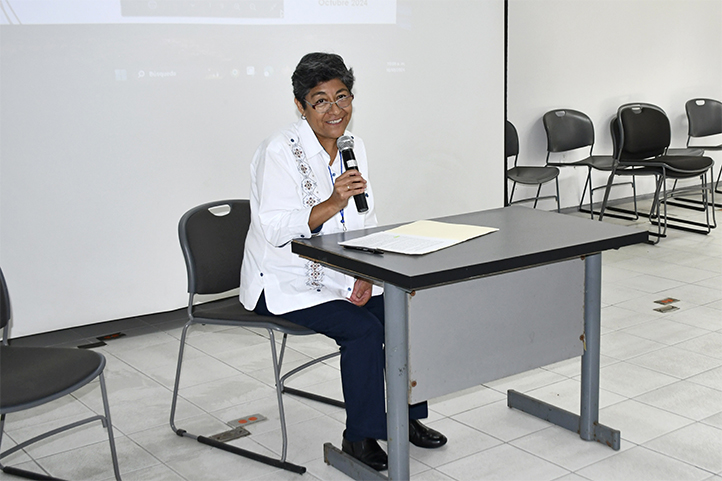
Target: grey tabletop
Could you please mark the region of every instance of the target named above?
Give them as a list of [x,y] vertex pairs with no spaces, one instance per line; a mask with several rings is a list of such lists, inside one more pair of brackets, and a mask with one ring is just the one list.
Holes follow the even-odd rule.
[[296,240],[292,244],[292,251],[302,256],[353,274],[388,283],[409,291],[465,280],[601,252],[648,241],[647,231],[578,217],[516,206],[432,219],[443,222],[496,227],[498,231],[426,255],[410,255],[387,253],[381,255],[345,249],[338,242],[389,229],[392,225]]

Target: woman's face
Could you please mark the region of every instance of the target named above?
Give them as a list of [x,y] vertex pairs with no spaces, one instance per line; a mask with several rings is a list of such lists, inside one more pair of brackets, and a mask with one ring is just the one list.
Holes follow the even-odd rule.
[[319,112],[311,106],[322,100],[333,103],[344,96],[350,96],[351,92],[340,79],[332,79],[332,80],[320,83],[313,88],[305,98],[306,102],[302,103],[295,99],[296,104],[299,110],[306,118],[321,144],[329,154],[335,151],[336,139],[343,135],[351,119],[352,113],[352,104],[342,110],[334,103],[326,113]]

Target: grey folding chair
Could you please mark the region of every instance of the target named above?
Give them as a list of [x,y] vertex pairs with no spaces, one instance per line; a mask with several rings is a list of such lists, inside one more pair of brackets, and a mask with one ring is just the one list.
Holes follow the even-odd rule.
[[[594,126],[590,118],[581,111],[570,109],[557,109],[546,112],[542,119],[547,139],[547,154],[546,161],[547,165],[559,167],[587,167],[587,175],[580,201],[578,210],[589,214],[593,220],[595,212],[593,208],[593,193],[598,190],[606,188],[606,184],[594,187],[592,181],[592,174],[594,170],[606,172],[611,172],[614,162],[614,155],[594,155],[593,151],[595,140]],[[616,182],[613,186],[631,185],[635,208],[633,212],[607,205],[607,211],[612,210],[628,214],[623,216],[607,213],[608,216],[629,219],[630,214],[634,220],[638,218],[637,207],[635,178],[631,175],[631,180],[626,182]],[[572,161],[565,161],[562,154],[568,154],[577,150],[589,148],[588,153],[580,159]],[[589,209],[584,208],[584,199],[587,192],[589,193]]]
[[[615,138],[615,162],[609,177],[599,218],[601,221],[608,201],[611,184],[616,175],[653,175],[656,179],[656,187],[651,208],[647,215],[653,225],[657,225],[657,233],[649,233],[659,238],[666,236],[667,227],[698,233],[708,234],[716,224],[714,209],[714,189],[707,179],[714,163],[711,158],[703,156],[683,156],[665,154],[671,139],[671,128],[668,118],[663,110],[655,105],[643,103],[629,103],[621,106],[612,122],[612,133]],[[699,193],[707,221],[703,223],[692,220],[667,216],[667,199],[669,195],[666,189],[666,180],[689,179],[700,178],[700,185],[687,187],[677,192]]]
[[[197,206],[184,214],[179,223],[179,238],[186,264],[189,296],[188,309],[188,320],[182,331],[170,416],[170,426],[177,435],[194,439],[198,442],[241,456],[300,474],[305,472],[307,468],[286,461],[288,440],[282,394],[288,393],[340,407],[345,407],[343,402],[323,396],[285,386],[285,380],[306,368],[339,355],[336,351],[310,361],[282,375],[282,364],[288,335],[312,335],[316,332],[278,317],[262,316],[245,309],[236,295],[219,301],[196,304],[196,296],[201,295],[222,295],[239,287],[246,235],[251,221],[250,205],[248,200],[222,200]],[[265,329],[269,336],[282,438],[281,458],[274,458],[235,446],[211,436],[193,434],[176,426],[175,419],[184,351],[189,328],[196,324],[205,324]],[[283,335],[279,353],[276,345],[275,332]],[[242,346],[239,346],[239,355],[243,355]]]
[[[518,134],[514,126],[511,122],[505,121],[505,162],[506,178],[512,182],[512,187],[507,204],[509,205],[518,203],[534,201],[533,207],[536,208],[539,200],[544,199],[555,199],[557,206],[557,212],[560,212],[559,186],[558,180],[559,168],[552,166],[518,166],[519,145]],[[537,185],[537,190],[535,196],[514,201],[513,198],[515,189],[517,184],[530,185]],[[542,185],[555,180],[556,188],[556,195],[540,196]],[[514,157],[513,167],[508,168],[508,161],[509,157]]]
[[[23,411],[48,403],[76,391],[97,378],[99,381],[104,413],[58,427],[38,435],[0,453],[0,460],[41,440],[94,421],[100,421],[107,430],[115,479],[121,480],[113,434],[107,392],[103,374],[106,361],[102,354],[86,349],[12,346],[9,341],[9,333],[11,321],[11,311],[9,293],[3,273],[0,268],[0,326],[3,330],[3,341],[0,347],[0,446],[5,428],[6,414]],[[41,479],[45,480],[60,479],[26,470],[0,464],[0,468],[4,473],[31,479]]]

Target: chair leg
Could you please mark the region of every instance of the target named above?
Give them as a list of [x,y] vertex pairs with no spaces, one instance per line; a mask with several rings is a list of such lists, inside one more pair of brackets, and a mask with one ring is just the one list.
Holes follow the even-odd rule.
[[578,210],[583,212],[583,206],[584,198],[586,194],[587,188],[589,188],[589,208],[590,218],[593,220],[594,213],[593,208],[593,190],[591,182],[591,178],[592,170],[591,165],[588,169],[588,174],[585,182],[583,191],[582,193]]
[[612,170],[609,175],[603,199],[602,204],[600,208],[600,212],[598,217],[599,221],[602,221],[606,208],[611,188],[616,171],[616,166],[613,166]]
[[188,329],[193,323],[192,321],[188,321],[183,328],[180,343],[178,359],[172,397],[170,417],[170,426],[173,431],[180,436],[184,436],[185,431],[176,427],[175,424],[175,417],[181,372],[185,343]]
[[171,407],[170,424],[172,429],[178,436],[191,438],[202,444],[213,447],[272,466],[300,474],[306,473],[306,468],[286,461],[287,441],[285,418],[279,384],[278,360],[273,332],[269,329],[269,334],[273,358],[274,372],[283,440],[283,450],[281,459],[273,458],[215,440],[206,436],[192,434],[175,426],[175,416],[185,341],[188,329],[193,323],[192,319],[184,327],[181,338],[177,368]]
[[533,206],[533,208],[536,208],[538,203],[538,200],[539,198],[542,185],[540,184],[538,187],[536,194],[535,199]]
[[[717,204],[715,202],[715,192],[717,192],[714,181],[714,175],[712,169],[710,169],[710,180],[709,189],[711,200],[710,207],[712,212],[713,226],[715,228],[717,227],[716,216],[716,208]],[[719,184],[719,175],[718,177],[717,184]]]
[[322,362],[336,356],[340,356],[340,351],[336,351],[307,362],[284,374],[280,379],[281,391],[285,394],[290,394],[323,403],[341,408],[345,408],[345,403],[342,401],[305,391],[285,386],[285,381],[294,375],[311,366]]
[[121,477],[118,462],[111,419],[106,386],[103,373],[101,371],[99,378],[101,390],[101,394],[103,403],[105,416],[104,421],[108,433],[111,455],[115,478],[117,481],[121,481]]
[[555,178],[556,188],[556,194],[557,208],[557,212],[560,213],[560,197],[559,184],[558,177]]
[[[282,396],[282,388],[280,380],[280,364],[277,356],[274,332],[270,329],[268,329],[271,345],[271,350],[273,359],[274,371],[274,377],[277,397],[277,401],[279,412],[279,417],[281,426],[282,440],[282,449],[281,462],[285,462],[287,454],[287,446],[288,442],[287,431],[285,420],[285,415]],[[285,339],[285,333],[284,335],[284,341]]]

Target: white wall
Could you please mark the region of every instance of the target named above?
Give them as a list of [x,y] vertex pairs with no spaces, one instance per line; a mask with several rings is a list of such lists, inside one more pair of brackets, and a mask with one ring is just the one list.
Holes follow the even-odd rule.
[[[289,19],[289,9],[280,17],[261,22],[254,18],[241,25],[205,19],[184,23],[177,19],[117,18],[124,0],[49,0],[63,16],[46,18],[48,0],[13,0],[15,17],[6,9],[0,13],[0,24],[0,221],[0,263],[9,284],[14,310],[13,337],[178,308],[186,303],[185,269],[177,239],[177,221],[186,210],[205,201],[249,196],[249,162],[257,145],[274,130],[297,119],[289,77],[301,56],[312,50],[340,53],[357,74],[352,130],[366,142],[380,223],[394,223],[501,206],[503,202],[503,124],[503,0],[363,0],[344,16],[341,7],[327,7],[336,22],[313,23],[318,17]],[[380,7],[380,15],[361,16],[358,9]],[[311,7],[324,10],[316,0],[303,0]],[[396,4],[389,21],[386,5]],[[66,6],[83,8],[60,12]]]
[[[689,98],[702,97],[722,99],[722,0],[509,0],[508,119],[516,125],[520,138],[520,164],[542,165],[546,154],[546,139],[541,119],[543,114],[551,109],[566,108],[580,110],[590,116],[595,125],[596,141],[595,154],[611,154],[611,140],[608,126],[618,107],[627,102],[649,102],[663,107],[670,119],[673,133],[672,146],[685,146],[687,127],[684,105]],[[562,207],[576,205],[580,199],[586,169],[564,168],[560,176]],[[651,179],[640,179],[642,192],[652,192]],[[612,193],[616,197],[631,196],[631,189],[622,188]],[[716,161],[715,173],[722,165],[722,155],[712,154]],[[604,174],[596,173],[595,185],[606,180]],[[551,209],[553,201],[546,201],[541,207]],[[550,183],[542,190],[549,193],[553,188]],[[528,189],[520,194],[532,194]]]

